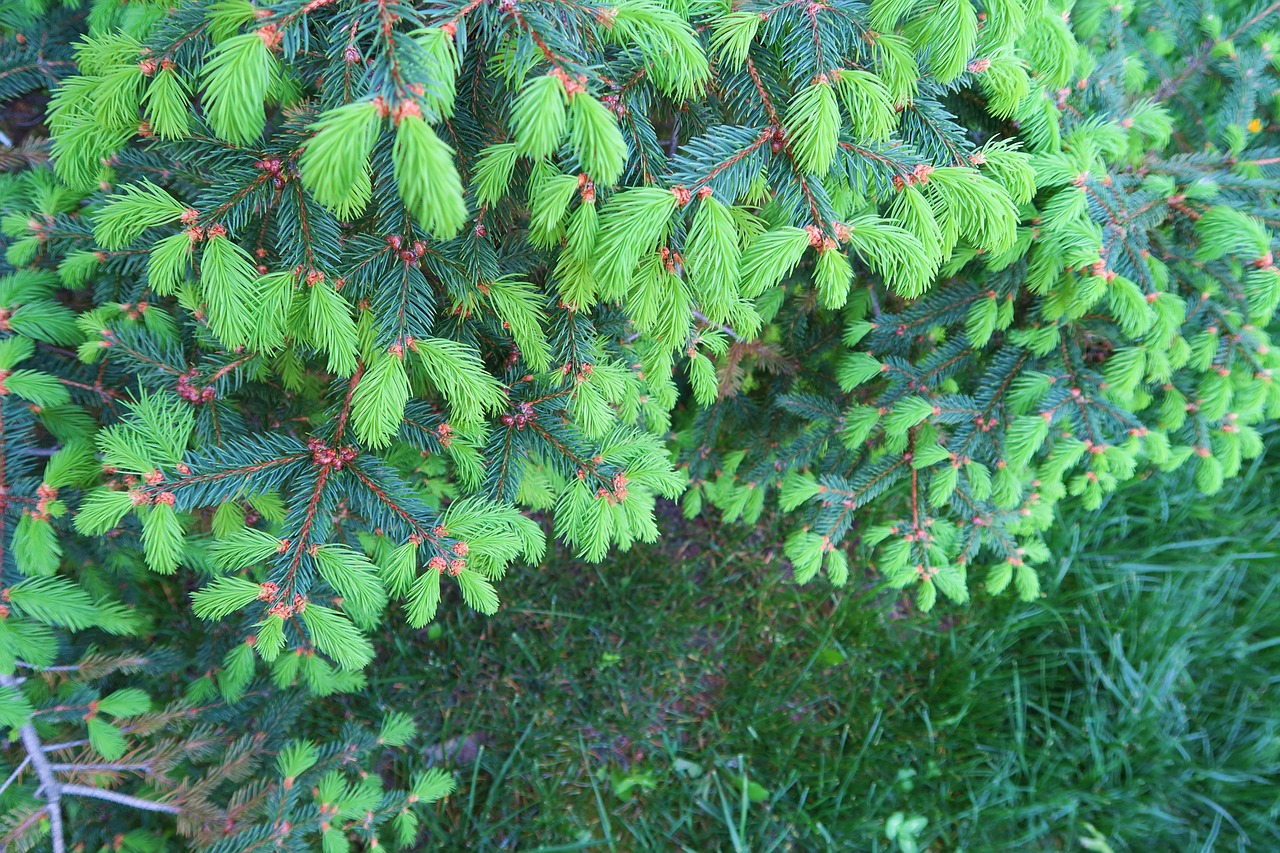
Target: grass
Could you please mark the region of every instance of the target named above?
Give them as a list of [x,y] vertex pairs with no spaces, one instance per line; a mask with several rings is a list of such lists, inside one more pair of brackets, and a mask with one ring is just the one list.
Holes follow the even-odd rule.
[[397,773],[436,763],[455,769],[460,790],[430,819],[428,848],[468,850],[998,851],[1002,850],[1195,851],[1280,849],[1280,627],[1277,521],[1271,504],[1280,470],[1279,452],[1231,492],[1186,503],[1187,490],[1140,482],[1114,498],[1100,513],[1065,516],[1051,543],[1060,560],[1047,571],[1045,599],[1030,605],[988,600],[923,616],[866,580],[862,592],[790,585],[776,535],[685,522],[665,541],[592,567],[560,554],[504,580],[507,605],[489,620],[456,608],[431,631],[398,633],[370,681],[379,703],[415,713],[423,731],[418,751],[395,757]]

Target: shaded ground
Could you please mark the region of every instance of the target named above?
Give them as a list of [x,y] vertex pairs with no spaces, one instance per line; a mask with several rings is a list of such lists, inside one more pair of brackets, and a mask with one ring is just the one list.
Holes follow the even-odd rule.
[[389,706],[414,712],[424,730],[421,749],[396,770],[437,762],[456,770],[460,788],[428,826],[439,849],[498,850],[1179,850],[1280,849],[1280,719],[1280,614],[1276,613],[1275,524],[1269,503],[1275,466],[1213,503],[1173,508],[1155,484],[1138,484],[1095,516],[1064,519],[1042,603],[981,602],[921,617],[889,595],[790,585],[768,529],[746,539],[693,522],[663,542],[591,567],[556,553],[540,568],[515,571],[500,586],[508,604],[491,620],[451,609],[432,630],[397,635],[371,680],[374,695]]

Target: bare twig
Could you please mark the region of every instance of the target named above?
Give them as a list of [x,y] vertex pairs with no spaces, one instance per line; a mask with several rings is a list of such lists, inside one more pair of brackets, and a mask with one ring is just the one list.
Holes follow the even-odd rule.
[[739,335],[726,325],[712,323],[705,315],[698,311],[694,310],[690,312],[694,319],[710,327],[715,328],[731,337],[734,340],[740,343],[744,340]]
[[[20,450],[19,452],[25,455],[40,457],[51,457],[61,448],[57,447],[42,448],[36,447],[28,447]],[[70,667],[62,667],[65,669]]]
[[78,740],[46,745],[44,747],[44,752],[50,753],[62,750],[81,746],[90,745],[90,741],[86,740]]
[[878,321],[882,315],[881,307],[873,284],[868,284],[868,290],[873,311],[873,315]]
[[30,758],[28,755],[17,767],[0,787],[0,793],[7,789],[23,770],[30,762]]
[[109,763],[87,764],[59,763],[51,763],[51,767],[54,771],[91,772],[106,772],[131,771],[150,772],[151,768],[150,764],[131,764]]
[[[64,795],[87,797],[111,802],[140,810],[176,814],[180,812],[180,807],[167,803],[157,802],[95,787],[61,783],[55,775],[56,771],[73,771],[150,770],[147,764],[78,764],[50,763],[46,752],[82,745],[87,742],[77,741],[44,746],[32,723],[28,722],[19,731],[27,756],[0,789],[0,793],[13,782],[28,763],[32,765],[40,782],[37,795],[43,793],[50,822],[52,853],[66,853],[61,800]],[[0,672],[0,686],[16,688],[23,680]]]
[[[20,736],[27,753],[27,757],[39,778],[46,802],[50,821],[51,840],[54,853],[65,853],[65,845],[60,798],[62,789],[54,774],[33,724],[29,722],[19,729]],[[19,682],[14,676],[0,673],[0,686],[16,688]]]
[[181,809],[177,806],[166,803],[162,803],[131,796],[108,790],[93,787],[69,784],[61,785],[62,794],[81,796],[99,799],[116,803],[140,810],[178,814]]

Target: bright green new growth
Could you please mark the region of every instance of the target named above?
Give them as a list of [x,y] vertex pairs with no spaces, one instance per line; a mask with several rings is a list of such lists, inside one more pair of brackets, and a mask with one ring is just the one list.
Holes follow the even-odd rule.
[[372,102],[359,102],[342,106],[330,111],[310,128],[315,132],[306,147],[299,164],[303,179],[318,202],[331,209],[340,219],[349,220],[362,213],[369,201],[372,192],[369,161],[381,123],[377,105]]
[[560,78],[551,74],[531,78],[515,97],[511,113],[511,126],[517,152],[536,161],[553,155],[561,143],[565,132],[567,111],[567,99],[564,86]]
[[429,232],[441,238],[452,237],[460,230],[467,216],[466,206],[462,198],[461,181],[453,161],[453,152],[420,116],[409,114],[402,117],[396,129],[393,157],[395,178],[405,204]]
[[841,120],[837,98],[829,81],[823,79],[799,91],[792,100],[788,109],[787,132],[798,163],[805,170],[814,174],[824,174],[829,170],[837,148]]
[[161,138],[167,140],[179,140],[189,135],[192,123],[190,113],[191,94],[185,81],[171,68],[164,68],[156,74],[143,96],[144,115],[152,131]]
[[145,181],[139,184],[124,187],[121,193],[108,199],[107,205],[99,212],[94,227],[94,239],[106,249],[120,249],[130,244],[144,233],[147,229],[178,221],[187,209],[161,188]]
[[569,125],[574,154],[588,175],[597,182],[606,186],[617,182],[623,170],[627,156],[627,146],[614,118],[600,101],[584,92],[571,98],[569,108]]
[[264,31],[244,33],[225,40],[214,49],[203,70],[203,94],[209,122],[220,136],[235,144],[246,145],[261,136],[265,124],[264,101],[279,72],[278,62],[272,55],[267,43],[268,35]]
[[[1,26],[26,28],[3,93],[16,97],[65,73],[49,104],[53,162],[0,180],[7,267],[0,275],[0,429],[4,455],[7,608],[42,628],[0,635],[0,675],[24,660],[50,667],[61,647],[45,629],[124,631],[121,605],[97,603],[100,589],[190,601],[206,632],[188,699],[262,709],[275,688],[323,694],[358,690],[387,619],[425,627],[449,599],[493,615],[510,565],[544,557],[544,528],[588,560],[660,535],[658,498],[754,523],[777,501],[790,525],[783,550],[796,579],[845,583],[868,573],[915,593],[920,608],[1010,590],[1031,599],[1060,501],[1098,508],[1122,482],[1187,466],[1200,489],[1215,492],[1261,449],[1260,429],[1280,412],[1269,331],[1280,297],[1272,231],[1280,173],[1263,129],[1274,126],[1275,49],[1255,11],[1224,3],[1197,28],[1213,45],[1173,45],[1157,7],[970,0],[882,0],[861,4],[674,5],[632,0],[612,5],[293,3],[226,3],[94,4],[51,60],[35,7]],[[334,777],[324,747],[286,744],[273,739],[281,774],[321,796],[332,823],[300,822],[287,843],[336,850],[381,830],[413,844],[417,819],[362,780]],[[101,755],[128,755],[131,731],[95,716],[82,733]],[[5,718],[21,729],[36,700],[5,686]],[[212,839],[214,821],[182,832]],[[391,720],[388,743],[408,736]]]

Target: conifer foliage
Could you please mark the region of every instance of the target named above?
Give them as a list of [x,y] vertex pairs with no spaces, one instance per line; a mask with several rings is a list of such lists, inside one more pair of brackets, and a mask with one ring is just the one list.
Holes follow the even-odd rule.
[[[1098,507],[1121,481],[1187,465],[1210,494],[1261,449],[1257,426],[1280,412],[1268,333],[1280,296],[1274,253],[1280,166],[1276,127],[1277,7],[1225,0],[1195,18],[1185,5],[1021,0],[698,0],[465,0],[409,5],[383,0],[93,2],[75,14],[47,0],[4,3],[0,97],[48,88],[51,154],[8,158],[0,189],[7,266],[0,278],[0,547],[3,551],[0,714],[21,733],[36,771],[51,762],[30,717],[48,696],[18,679],[55,666],[58,635],[81,647],[140,631],[137,596],[115,597],[118,575],[139,588],[178,590],[210,632],[183,700],[204,709],[250,702],[260,678],[321,694],[358,689],[385,619],[425,626],[448,596],[492,615],[507,566],[543,558],[542,512],[556,535],[587,560],[656,536],[659,497],[754,522],[775,501],[795,522],[785,548],[800,582],[821,572],[840,585],[864,562],[930,610],[939,594],[961,603],[977,588],[1037,596],[1043,532],[1061,499]],[[213,850],[252,849],[271,837],[338,850],[371,840],[387,820],[406,845],[414,840],[412,808],[448,792],[442,776],[393,794],[330,767],[338,753],[281,735],[271,744],[281,782],[259,781],[252,815]],[[151,712],[147,693],[97,695],[81,659],[67,678],[94,705],[86,738],[108,764],[122,754],[124,730],[109,719]],[[12,838],[43,832],[68,785],[32,782]],[[152,779],[133,804],[177,803],[186,835],[210,841],[194,797]],[[401,720],[343,736],[364,752],[406,741]]]
[[[1134,477],[1189,467],[1200,492],[1213,494],[1263,447],[1256,427],[1280,413],[1269,333],[1280,297],[1274,228],[1280,224],[1280,153],[1275,134],[1280,10],[1275,5],[1221,4],[1195,23],[1177,5],[1078,3],[1069,11],[993,3],[972,40],[965,11],[943,28],[936,22],[959,6],[871,3],[872,25],[886,31],[903,18],[903,31],[965,46],[968,65],[952,63],[943,50],[927,59],[917,92],[895,92],[901,144],[874,161],[893,173],[880,181],[845,170],[823,148],[814,164],[846,179],[855,270],[851,286],[847,261],[828,259],[842,240],[837,225],[816,249],[787,277],[764,333],[736,337],[706,394],[715,400],[684,432],[694,487],[686,497],[691,510],[708,500],[732,516],[755,520],[771,495],[797,522],[785,548],[800,581],[824,571],[838,585],[847,579],[849,543],[894,587],[915,587],[921,609],[932,609],[939,594],[963,603],[977,586],[994,595],[1012,586],[1024,600],[1040,594],[1036,565],[1050,558],[1040,538],[1064,498],[1097,509],[1116,486]],[[857,237],[867,210],[876,210],[900,232],[867,251]],[[944,119],[924,99],[932,91],[954,112]],[[819,98],[806,90],[792,100],[794,109]],[[877,260],[912,244],[894,264]],[[1175,47],[1170,32],[1195,33]]]

